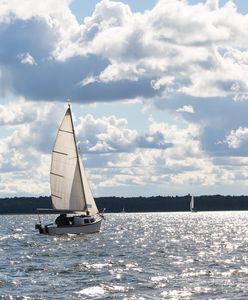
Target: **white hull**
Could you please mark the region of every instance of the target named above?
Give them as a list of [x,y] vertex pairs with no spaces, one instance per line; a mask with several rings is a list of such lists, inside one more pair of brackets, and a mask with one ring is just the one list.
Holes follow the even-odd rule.
[[41,234],[55,235],[74,234],[87,234],[96,233],[100,231],[101,223],[102,219],[99,219],[94,222],[89,224],[74,225],[70,225],[58,226],[55,224],[49,224],[44,226],[40,225],[37,225],[37,230],[38,228]]

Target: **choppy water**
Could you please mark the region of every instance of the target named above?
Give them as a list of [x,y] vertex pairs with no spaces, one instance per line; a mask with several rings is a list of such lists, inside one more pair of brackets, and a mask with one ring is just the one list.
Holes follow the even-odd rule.
[[[116,214],[106,214],[106,220],[103,225],[101,233],[87,236],[73,236],[55,237],[40,235],[33,229],[37,216],[0,216],[0,299],[179,299],[248,299],[248,212],[230,212],[200,213]],[[47,221],[53,220],[54,216],[46,216]]]

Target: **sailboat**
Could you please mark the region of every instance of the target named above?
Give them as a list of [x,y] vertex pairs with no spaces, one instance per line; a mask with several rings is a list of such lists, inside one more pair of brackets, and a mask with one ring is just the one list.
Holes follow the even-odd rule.
[[194,197],[192,194],[190,204],[190,211],[192,212],[196,212],[194,205]]
[[43,225],[39,222],[36,226],[40,233],[53,235],[70,234],[86,234],[98,232],[100,231],[101,223],[103,216],[99,212],[93,197],[77,147],[75,134],[70,104],[66,111],[66,112],[58,131],[54,146],[52,151],[52,155],[50,171],[50,178],[51,198],[54,211],[60,214],[57,218],[54,223]]

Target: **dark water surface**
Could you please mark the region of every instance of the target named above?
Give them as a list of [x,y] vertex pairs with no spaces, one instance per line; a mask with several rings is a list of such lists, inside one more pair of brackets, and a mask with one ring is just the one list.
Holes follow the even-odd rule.
[[[60,237],[39,235],[34,229],[37,216],[0,216],[0,299],[137,299],[248,299],[248,212],[215,212],[209,213],[201,212],[194,213],[111,214],[106,214],[106,220],[103,225],[101,233],[87,236],[66,236]],[[55,216],[46,216],[47,222],[53,220]]]

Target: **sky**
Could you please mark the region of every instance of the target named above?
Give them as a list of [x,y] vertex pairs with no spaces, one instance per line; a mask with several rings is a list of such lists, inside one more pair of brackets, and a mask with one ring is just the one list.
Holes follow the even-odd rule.
[[50,195],[49,175],[51,152],[58,127],[63,117],[69,100],[71,104],[78,144],[94,196],[129,196],[184,195],[189,194],[200,195],[212,194],[235,195],[247,194],[248,188],[248,10],[248,1],[206,0],[115,1],[107,0],[45,0],[34,3],[30,0],[0,0],[0,197],[31,196]]

